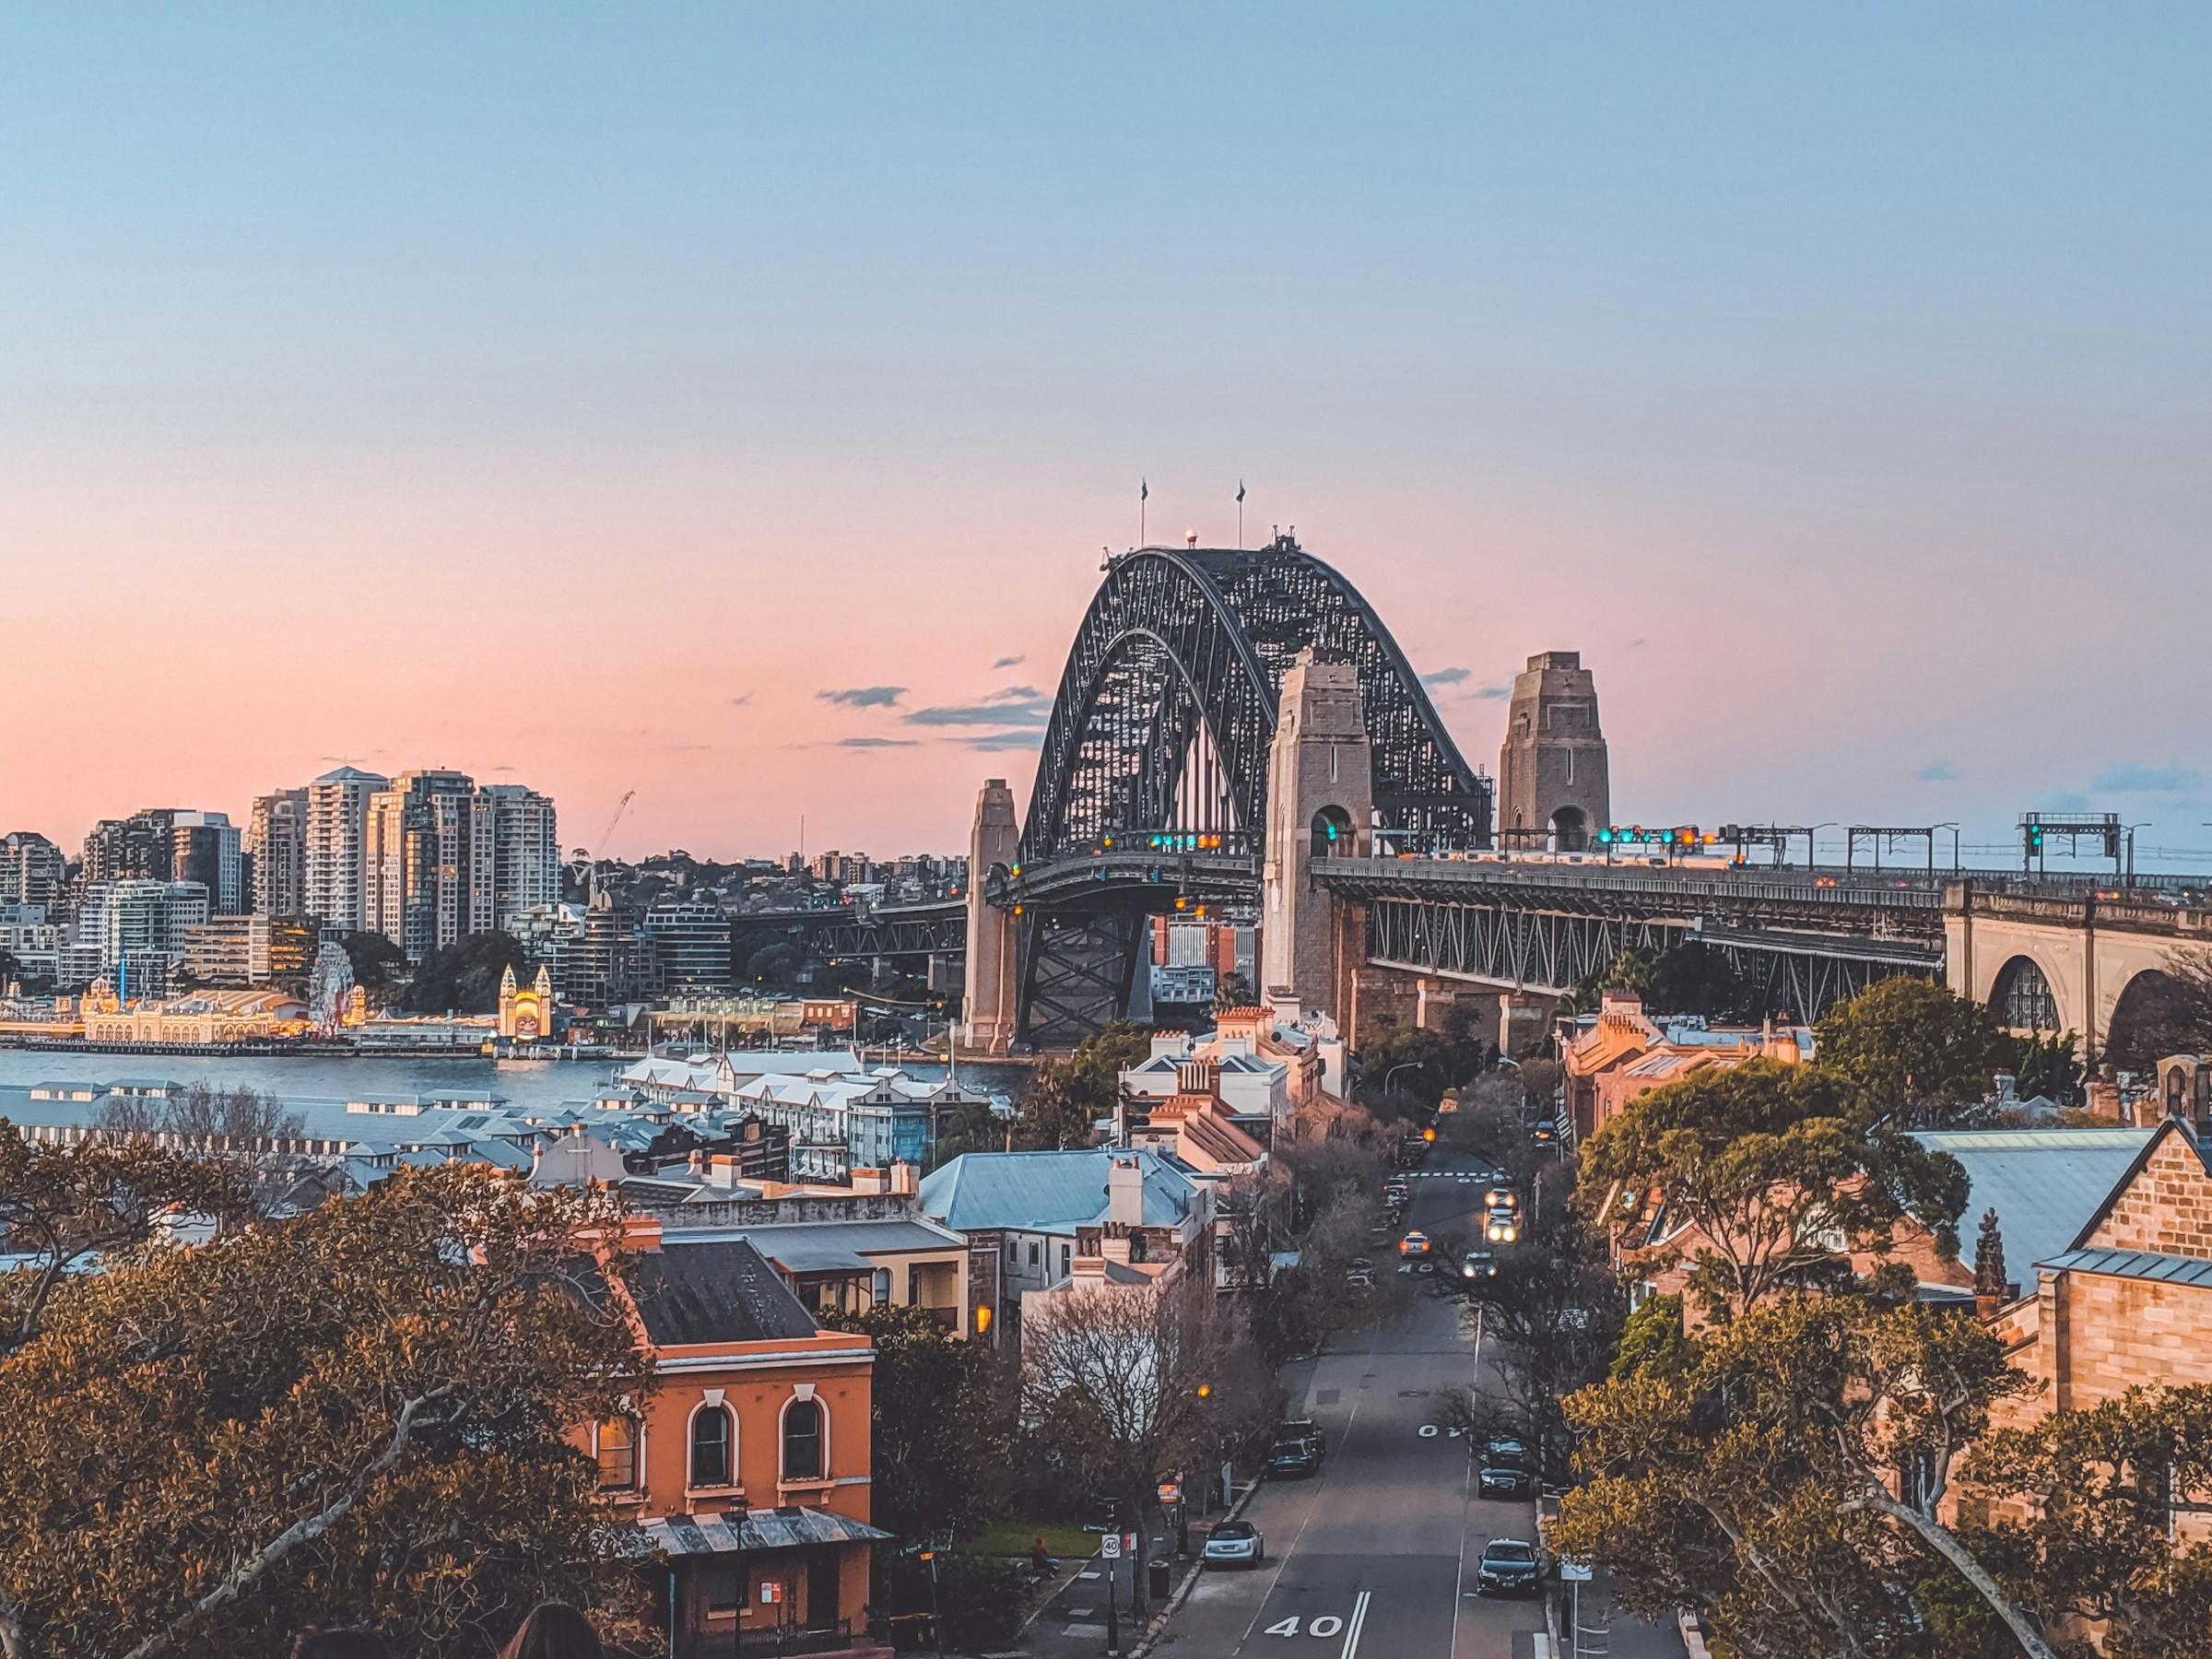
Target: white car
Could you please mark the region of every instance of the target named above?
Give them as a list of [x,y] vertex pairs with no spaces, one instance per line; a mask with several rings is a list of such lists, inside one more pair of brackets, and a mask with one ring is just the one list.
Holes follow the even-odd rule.
[[1265,1556],[1264,1537],[1250,1522],[1230,1519],[1217,1524],[1206,1541],[1202,1555],[1203,1562],[1218,1566],[1239,1565],[1256,1568],[1264,1564]]

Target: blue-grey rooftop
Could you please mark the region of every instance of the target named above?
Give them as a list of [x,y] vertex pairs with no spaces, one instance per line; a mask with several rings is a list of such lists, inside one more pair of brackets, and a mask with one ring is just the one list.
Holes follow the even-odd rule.
[[1067,1150],[968,1153],[952,1159],[924,1178],[920,1188],[924,1212],[959,1232],[995,1229],[1072,1235],[1078,1227],[1100,1223],[1106,1217],[1108,1171],[1114,1156],[1137,1159],[1144,1171],[1143,1222],[1148,1226],[1175,1226],[1188,1215],[1197,1186],[1165,1158],[1146,1150],[1118,1152],[1102,1147]]
[[1914,1136],[1924,1147],[1956,1157],[1969,1177],[1970,1190],[1960,1229],[1969,1249],[1983,1211],[1995,1208],[2010,1277],[2028,1286],[2034,1265],[2065,1252],[2155,1133],[2155,1129],[2114,1126],[2106,1128],[1923,1131]]

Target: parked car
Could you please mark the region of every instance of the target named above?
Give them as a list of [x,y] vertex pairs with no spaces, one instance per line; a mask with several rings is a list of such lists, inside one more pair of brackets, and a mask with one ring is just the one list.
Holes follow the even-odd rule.
[[1497,1538],[1486,1545],[1478,1564],[1477,1594],[1534,1595],[1540,1592],[1540,1565],[1535,1544],[1524,1540]]
[[1271,1450],[1265,1467],[1265,1475],[1271,1478],[1311,1477],[1318,1473],[1323,1458],[1317,1444],[1303,1439],[1277,1441]]
[[1488,1439],[1485,1448],[1484,1459],[1486,1465],[1514,1468],[1525,1471],[1533,1469],[1533,1461],[1524,1443],[1511,1436],[1494,1435]]
[[1310,1418],[1279,1420],[1275,1427],[1272,1438],[1277,1443],[1290,1440],[1303,1440],[1312,1444],[1317,1455],[1325,1458],[1328,1450],[1326,1433],[1317,1420]]
[[1534,1477],[1524,1469],[1486,1462],[1479,1470],[1477,1481],[1479,1497],[1493,1500],[1517,1500],[1531,1497],[1535,1488]]
[[1202,1553],[1203,1562],[1215,1566],[1240,1565],[1253,1569],[1263,1565],[1265,1559],[1265,1537],[1249,1521],[1229,1520],[1218,1524],[1207,1536]]

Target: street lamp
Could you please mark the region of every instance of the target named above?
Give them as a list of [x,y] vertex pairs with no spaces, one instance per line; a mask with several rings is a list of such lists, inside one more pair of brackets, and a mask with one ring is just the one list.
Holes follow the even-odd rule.
[[1421,1069],[1426,1063],[1418,1061],[1402,1063],[1388,1069],[1385,1074],[1382,1091],[1386,1099],[1390,1089],[1390,1081],[1398,1072],[1407,1069]]

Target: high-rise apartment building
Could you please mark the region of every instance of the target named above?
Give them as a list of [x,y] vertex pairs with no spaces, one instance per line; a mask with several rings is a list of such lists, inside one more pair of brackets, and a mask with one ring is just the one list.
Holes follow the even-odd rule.
[[387,778],[346,765],[313,780],[307,787],[303,909],[327,927],[351,933],[367,928],[366,824],[371,798],[390,786]]
[[130,880],[168,882],[173,877],[173,825],[176,810],[148,808],[123,819],[99,821],[85,839],[79,880],[85,890],[98,883]]
[[243,881],[241,833],[223,812],[176,811],[171,816],[171,879],[200,883],[206,890],[211,914],[237,914],[245,912],[250,897]]
[[536,907],[560,902],[562,865],[554,804],[550,798],[520,784],[488,784],[478,792],[491,824],[493,897],[491,927],[509,930],[515,919]]
[[367,818],[364,909],[367,927],[391,939],[414,962],[472,930],[471,891],[476,873],[472,844],[475,783],[465,773],[438,770],[402,772],[371,798]]
[[733,982],[732,933],[730,920],[714,900],[663,898],[645,912],[639,923],[640,932],[653,941],[667,985],[701,988],[727,988]]
[[171,974],[183,961],[189,929],[207,922],[207,890],[197,882],[126,879],[88,885],[76,924],[76,944],[98,949],[101,971],[114,981],[118,993],[129,998],[166,994]]
[[0,906],[38,905],[52,915],[61,899],[67,861],[59,847],[44,836],[33,831],[16,831],[0,838]]
[[261,916],[297,917],[308,914],[306,872],[310,792],[303,787],[256,798],[253,805],[244,844],[252,865],[253,912]]
[[477,785],[465,774],[444,770],[402,773],[371,800],[366,834],[366,925],[390,938],[414,961],[470,934],[503,929],[535,908],[559,902],[561,868],[554,806],[550,799],[519,784]]

